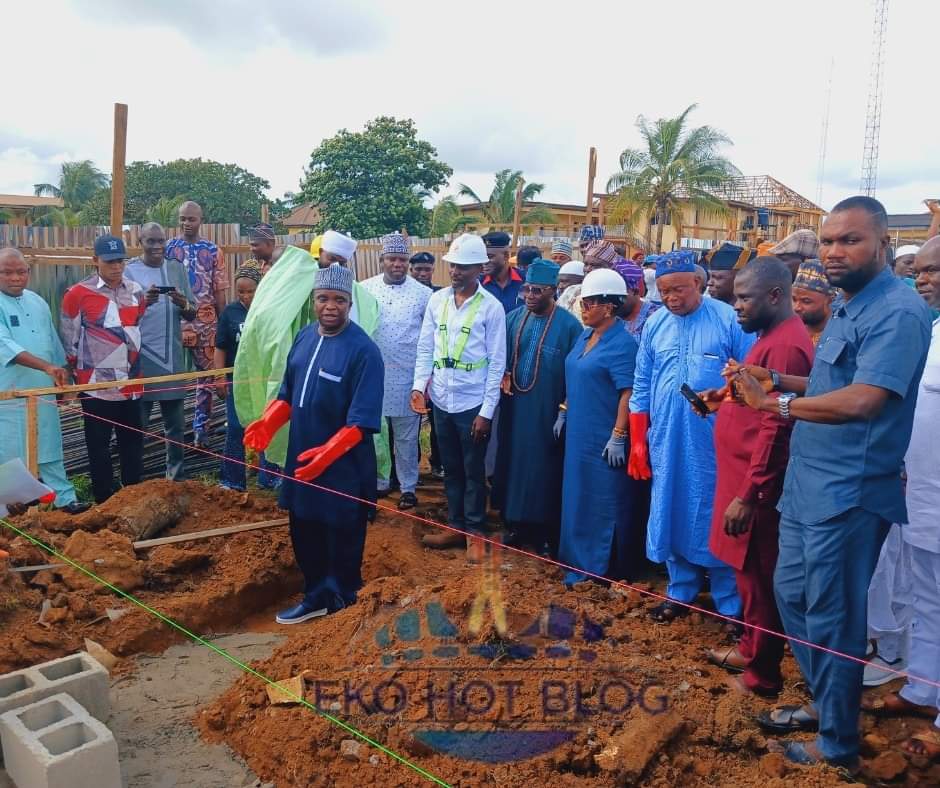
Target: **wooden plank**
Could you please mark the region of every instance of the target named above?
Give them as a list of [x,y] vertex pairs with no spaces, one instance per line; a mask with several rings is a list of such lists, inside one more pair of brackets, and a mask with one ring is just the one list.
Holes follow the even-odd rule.
[[290,518],[280,518],[272,520],[218,528],[135,542],[133,546],[135,550],[147,549],[152,547],[189,541],[195,541],[220,536],[287,525]]
[[515,254],[518,250],[519,246],[518,242],[520,230],[521,214],[522,203],[524,183],[524,179],[520,177],[517,184],[514,207],[512,235],[511,254]]
[[113,236],[122,237],[125,188],[125,168],[127,125],[127,114],[128,108],[126,104],[114,103],[114,127],[112,173],[111,194],[111,232]]
[[27,468],[33,476],[38,477],[39,475],[38,467],[39,463],[38,456],[38,399],[34,395],[26,398],[26,444]]
[[212,377],[219,377],[234,371],[233,367],[216,369],[201,371],[197,370],[188,372],[144,378],[138,378],[126,381],[107,381],[95,383],[69,385],[61,387],[45,387],[21,390],[9,390],[0,392],[0,400],[27,397],[27,409],[30,401],[35,402],[35,397],[50,394],[65,394],[85,391],[102,390],[122,386],[181,381]]
[[592,146],[589,152],[588,183],[587,194],[586,220],[584,224],[591,225],[593,222],[593,205],[594,183],[596,175],[596,171],[597,155],[596,148]]

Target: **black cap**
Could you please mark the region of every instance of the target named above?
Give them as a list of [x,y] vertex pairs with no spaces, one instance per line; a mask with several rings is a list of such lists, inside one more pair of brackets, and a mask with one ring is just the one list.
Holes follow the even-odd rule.
[[435,257],[431,253],[425,252],[419,252],[410,257],[409,262],[411,264],[435,264]]
[[126,247],[122,239],[109,234],[96,238],[94,245],[94,255],[99,261],[108,262],[118,260],[122,260],[127,258]]
[[494,231],[483,235],[482,238],[486,247],[497,248],[508,248],[510,245],[511,239],[508,233],[500,231]]

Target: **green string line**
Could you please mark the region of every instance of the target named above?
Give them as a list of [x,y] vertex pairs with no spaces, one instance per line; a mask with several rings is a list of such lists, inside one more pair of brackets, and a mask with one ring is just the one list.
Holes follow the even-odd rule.
[[46,551],[147,612],[188,637],[218,654],[242,670],[281,692],[295,701],[310,709],[334,724],[406,766],[433,783],[444,788],[452,788],[449,784],[371,738],[342,720],[326,712],[264,675],[245,664],[224,650],[190,631],[180,624],[154,609],[130,594],[115,586],[38,539],[0,517],[0,523],[36,546]]

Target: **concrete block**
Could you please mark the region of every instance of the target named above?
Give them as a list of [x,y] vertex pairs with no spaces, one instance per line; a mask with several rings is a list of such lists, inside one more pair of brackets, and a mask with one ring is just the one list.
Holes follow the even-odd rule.
[[70,696],[61,693],[0,715],[0,735],[6,771],[19,788],[122,788],[117,745],[112,733]]
[[34,703],[58,693],[65,693],[71,696],[95,718],[105,723],[110,715],[110,681],[108,672],[99,662],[84,651],[71,655],[0,676],[0,714]]

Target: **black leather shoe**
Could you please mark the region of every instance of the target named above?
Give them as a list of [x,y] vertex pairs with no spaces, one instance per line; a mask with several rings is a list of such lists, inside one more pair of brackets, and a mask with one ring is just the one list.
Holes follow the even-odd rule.
[[77,515],[89,510],[92,504],[78,502],[76,501],[56,509],[70,515]]

